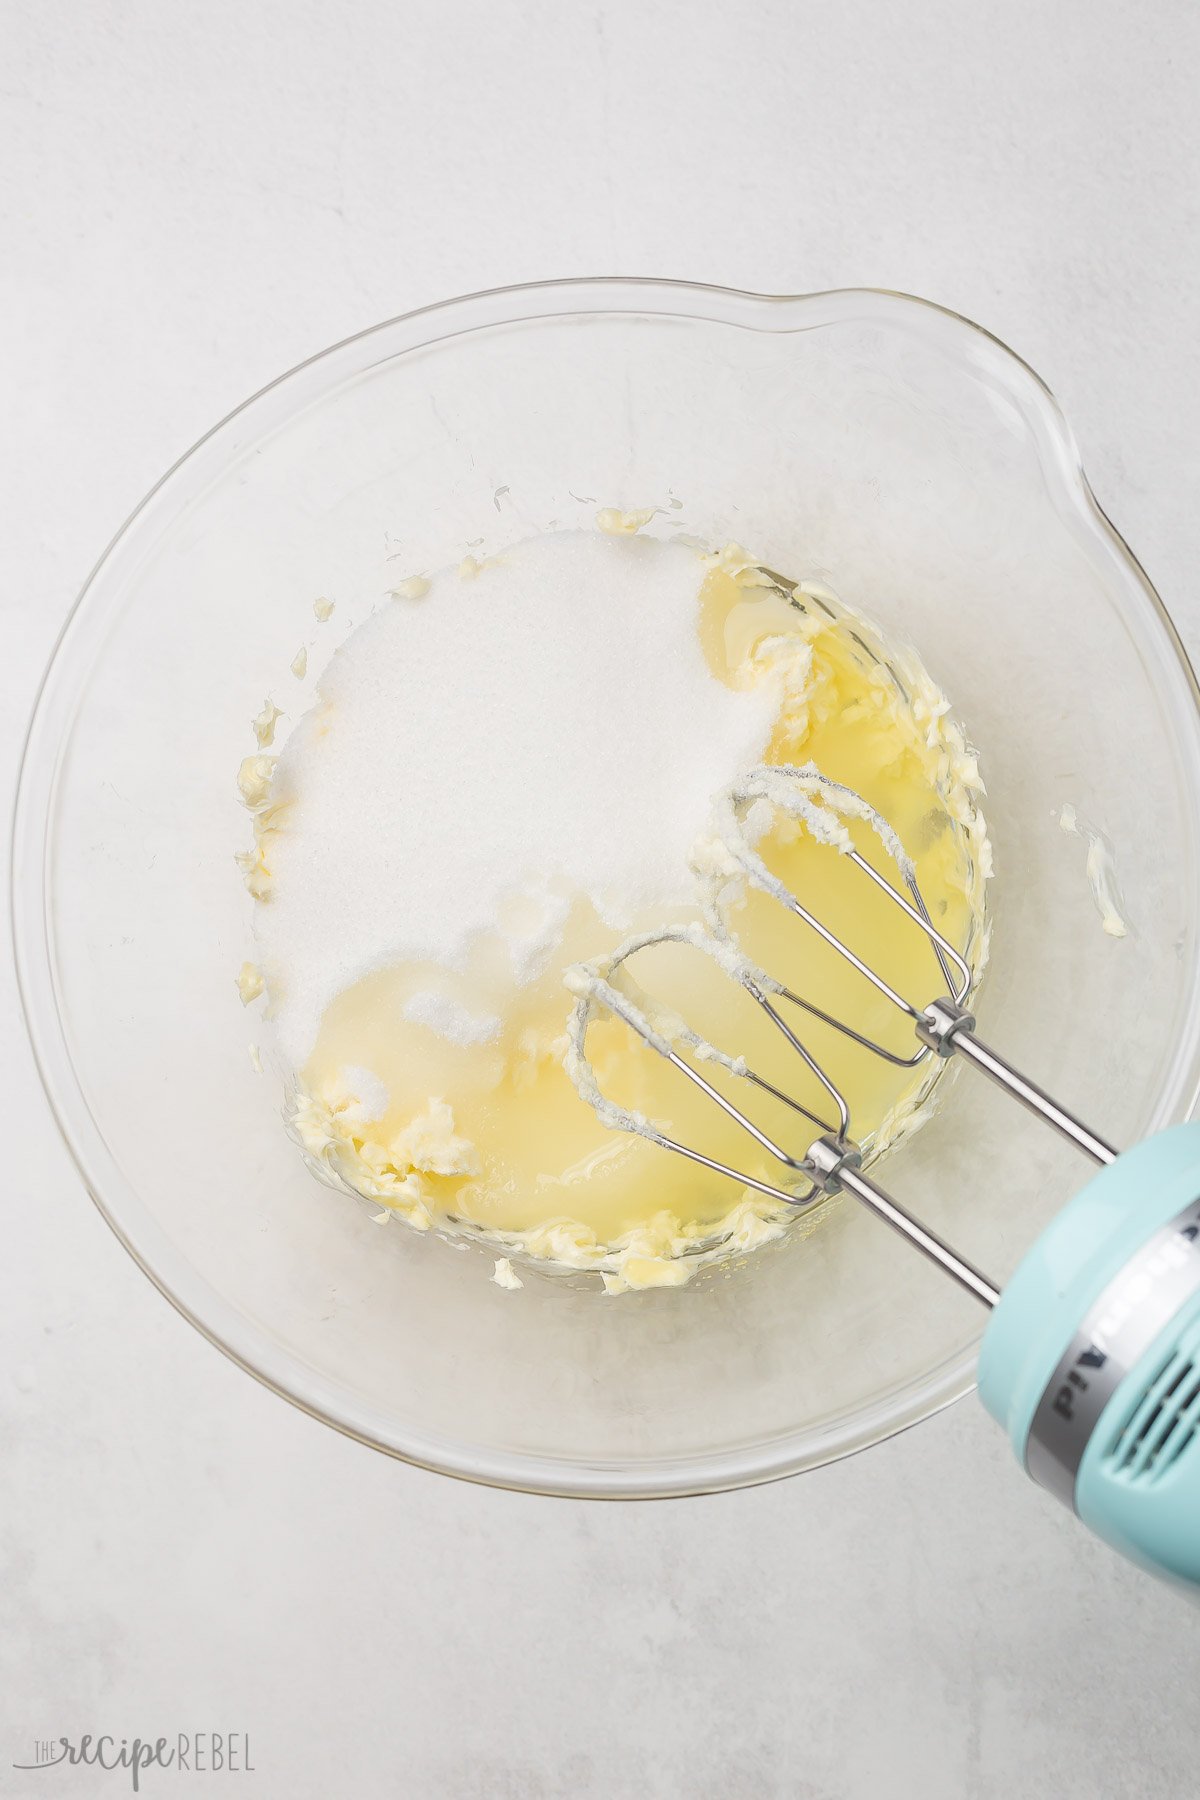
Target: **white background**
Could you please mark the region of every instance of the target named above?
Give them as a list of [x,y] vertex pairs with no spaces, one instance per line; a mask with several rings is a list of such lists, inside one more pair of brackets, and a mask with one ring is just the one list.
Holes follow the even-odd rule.
[[[872,283],[923,293],[982,321],[1033,361],[1067,406],[1100,497],[1145,562],[1194,650],[1200,649],[1200,157],[1200,14],[1191,0],[925,0],[750,0],[522,0],[273,0],[6,0],[1,65],[5,401],[0,442],[0,741],[11,770],[38,675],[73,596],[114,529],[169,462],[243,396],[317,348],[384,317],[461,291],[553,275],[645,272],[777,291]],[[147,1793],[253,1792],[285,1800],[546,1800],[558,1796],[931,1800],[1196,1794],[1200,1615],[1118,1562],[1015,1474],[1005,1442],[972,1402],[854,1461],[755,1493],[638,1507],[552,1502],[473,1489],[395,1465],[297,1414],[226,1363],[180,1321],[128,1260],[83,1194],[41,1101],[6,971],[0,1030],[6,1248],[1,1269],[0,1793],[117,1795],[125,1776],[13,1772],[38,1735],[248,1730],[256,1776],[148,1775]]]

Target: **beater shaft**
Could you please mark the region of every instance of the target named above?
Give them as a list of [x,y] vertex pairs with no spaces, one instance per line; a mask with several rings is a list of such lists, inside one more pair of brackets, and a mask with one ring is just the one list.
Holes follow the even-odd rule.
[[857,1149],[832,1136],[825,1136],[810,1147],[805,1168],[828,1194],[843,1188],[850,1192],[876,1215],[989,1308],[995,1307],[1000,1297],[1000,1290],[977,1269],[907,1211],[889,1194],[861,1173]]
[[944,1057],[957,1051],[1030,1111],[1051,1125],[1074,1145],[1103,1165],[1111,1164],[1119,1153],[1043,1090],[975,1036],[973,1015],[949,999],[944,998],[931,1004],[917,1025],[917,1036]]
[[[791,1156],[701,1074],[676,1053],[667,1050],[667,1059],[776,1159],[812,1180],[813,1188],[803,1197],[714,1159],[695,1148],[662,1135],[656,1139],[664,1147],[712,1171],[728,1177],[765,1196],[795,1207],[808,1204],[818,1191],[831,1195],[844,1188],[989,1308],[996,1306],[1000,1291],[982,1273],[900,1205],[891,1195],[861,1174],[857,1147],[830,1131],[812,1143],[803,1161]],[[760,993],[754,995],[786,1032],[786,1027]],[[795,1109],[818,1124],[817,1116],[790,1100]],[[635,1018],[626,1021],[648,1043]],[[778,1099],[788,1099],[772,1088]]]
[[959,1284],[990,1309],[996,1305],[1001,1291],[977,1269],[904,1209],[890,1196],[856,1169],[843,1171],[841,1184],[881,1219],[904,1237],[927,1258],[952,1276]]

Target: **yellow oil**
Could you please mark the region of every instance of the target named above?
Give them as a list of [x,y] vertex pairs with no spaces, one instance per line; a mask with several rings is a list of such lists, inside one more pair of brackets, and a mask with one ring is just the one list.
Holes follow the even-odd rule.
[[[370,1189],[387,1202],[387,1179],[414,1175],[410,1160],[389,1150],[431,1096],[450,1103],[455,1136],[473,1146],[470,1170],[450,1175],[418,1167],[415,1179],[427,1209],[501,1232],[528,1234],[534,1253],[553,1254],[564,1236],[581,1245],[612,1246],[633,1234],[665,1253],[718,1232],[743,1195],[735,1185],[643,1139],[606,1130],[573,1088],[562,1061],[570,1000],[562,982],[565,967],[615,949],[617,936],[580,900],[571,912],[560,947],[536,982],[516,985],[503,938],[480,942],[463,972],[409,965],[372,974],[329,1006],[302,1083],[311,1095],[336,1093],[347,1067],[373,1070],[392,1098],[382,1118],[342,1124],[350,1179],[360,1154],[385,1178]],[[766,761],[816,764],[823,774],[856,790],[894,826],[912,857],[932,920],[954,944],[966,945],[979,912],[978,885],[964,837],[950,822],[955,806],[944,738],[858,637],[855,623],[740,581],[719,566],[704,581],[698,627],[711,670],[732,687],[761,679],[764,656],[810,647],[811,667],[782,703]],[[817,916],[860,950],[896,989],[923,1004],[946,987],[927,938],[843,856],[784,822],[757,845],[766,862]],[[761,1075],[833,1124],[832,1104],[783,1036],[735,984],[692,946],[656,946],[637,958],[636,980],[732,1055],[742,1053]],[[774,1182],[786,1174],[739,1128],[622,1024],[606,1017],[592,1026],[587,1047],[604,1091],[710,1156]],[[753,890],[729,920],[751,958],[817,1005],[908,1056],[916,1047],[911,1025],[835,952],[772,898]],[[928,1070],[896,1067],[785,1004],[787,1016],[849,1102],[853,1135],[868,1143],[928,1078]],[[401,1016],[406,999],[431,989],[503,1020],[494,1042],[461,1046]],[[801,1155],[817,1129],[795,1113],[709,1065],[704,1069],[786,1146]],[[854,826],[855,845],[894,881],[898,875],[868,827]],[[660,914],[636,923],[648,929],[670,922]]]

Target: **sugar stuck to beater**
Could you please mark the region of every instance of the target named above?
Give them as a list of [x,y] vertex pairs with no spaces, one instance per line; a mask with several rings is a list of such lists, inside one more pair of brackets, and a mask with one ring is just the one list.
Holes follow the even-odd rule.
[[[256,909],[260,961],[269,976],[279,1050],[297,1070],[311,1053],[323,1011],[339,992],[375,969],[411,961],[461,968],[479,934],[508,930],[515,980],[526,979],[561,929],[571,896],[587,895],[602,918],[620,930],[641,907],[687,904],[695,894],[687,854],[706,826],[713,798],[762,754],[779,704],[773,683],[737,692],[715,678],[706,663],[696,628],[704,563],[688,545],[576,530],[526,540],[464,576],[456,568],[435,576],[419,598],[394,598],[351,634],[320,678],[318,699],[291,735],[274,772],[270,900]],[[488,1024],[444,1010],[445,1035],[479,1033]]]

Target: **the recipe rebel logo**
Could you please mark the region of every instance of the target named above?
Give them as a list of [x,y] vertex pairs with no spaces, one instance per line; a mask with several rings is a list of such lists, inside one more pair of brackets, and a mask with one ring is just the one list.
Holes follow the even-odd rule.
[[210,1774],[255,1773],[248,1733],[205,1732],[147,1739],[85,1734],[73,1739],[66,1736],[35,1741],[33,1759],[12,1762],[14,1770],[35,1771],[77,1766],[127,1772],[133,1793],[141,1792],[141,1776],[151,1769]]

